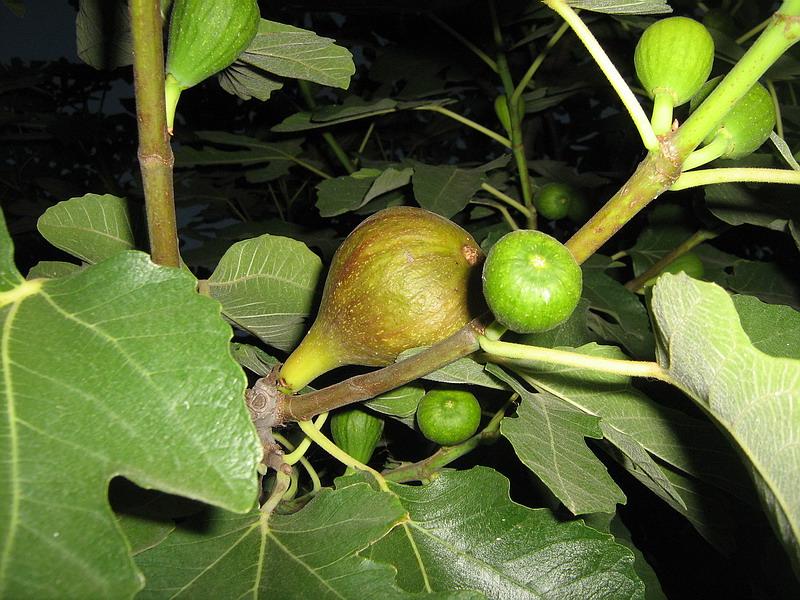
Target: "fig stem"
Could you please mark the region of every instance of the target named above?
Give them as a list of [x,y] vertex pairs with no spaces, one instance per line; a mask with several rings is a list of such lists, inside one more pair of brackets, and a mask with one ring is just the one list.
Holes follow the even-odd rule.
[[587,49],[616,92],[629,114],[640,135],[646,149],[653,150],[660,145],[647,115],[631,89],[597,40],[586,25],[574,10],[563,0],[542,0],[545,4],[560,15],[569,25]]
[[[665,268],[680,256],[688,252],[698,245],[708,240],[713,239],[719,235],[719,232],[704,230],[699,230],[669,252],[635,278],[624,284],[624,287],[632,291],[636,291],[641,290],[645,283],[657,275]],[[727,226],[720,229],[727,229]]]
[[[357,169],[350,158],[338,142],[334,135],[328,131],[324,131],[320,134],[349,175],[354,173]],[[316,101],[311,91],[311,87],[309,82],[303,79],[297,79],[298,87],[310,111],[313,112],[317,107]]]
[[656,362],[612,359],[596,357],[578,353],[513,343],[490,340],[484,336],[480,336],[478,340],[482,350],[488,354],[501,358],[543,362],[588,369],[604,372],[639,377],[654,378],[671,384],[675,383],[669,373]]
[[180,260],[173,182],[173,172],[174,158],[167,131],[166,120],[164,57],[162,38],[162,24],[159,3],[152,0],[132,0],[130,5],[133,46],[133,69],[139,139],[138,156],[141,171],[147,218],[151,257],[154,263],[179,268]]
[[687,158],[683,165],[684,172],[685,171],[701,166],[710,162],[723,155],[729,150],[731,143],[730,137],[720,130],[710,143],[691,153]]
[[786,169],[764,168],[718,168],[714,169],[706,169],[684,173],[679,177],[669,191],[675,191],[713,184],[736,182],[758,182],[792,184],[800,185],[800,171]]
[[300,421],[299,426],[306,435],[309,438],[332,456],[348,467],[359,470],[371,473],[375,478],[382,491],[388,492],[390,491],[383,476],[375,470],[352,457],[336,445],[333,441],[328,438],[310,421]]
[[667,135],[671,131],[673,119],[673,112],[675,101],[671,93],[666,90],[655,95],[654,100],[654,106],[651,115],[651,123],[654,131],[657,136]]
[[481,188],[512,207],[523,213],[527,219],[532,217],[532,211],[522,204],[518,202],[509,196],[488,183],[482,183]]
[[479,350],[478,337],[483,334],[488,320],[487,315],[473,320],[449,337],[428,348],[405,359],[375,371],[353,377],[323,389],[306,394],[294,396],[284,396],[282,410],[283,420],[305,421],[315,415],[342,406],[369,399],[426,375],[458,359]]

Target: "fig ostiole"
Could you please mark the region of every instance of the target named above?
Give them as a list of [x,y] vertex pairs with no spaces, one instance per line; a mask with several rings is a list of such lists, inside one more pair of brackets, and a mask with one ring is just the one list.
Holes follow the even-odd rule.
[[656,135],[666,135],[671,129],[673,108],[688,102],[707,80],[713,66],[714,52],[713,38],[703,24],[686,17],[669,17],[655,22],[645,30],[635,48],[634,63],[637,76],[654,104],[651,122]]
[[492,246],[485,261],[482,274],[484,297],[497,322],[516,333],[536,333],[549,330],[564,322],[573,312],[580,298],[582,289],[582,271],[569,250],[556,239],[540,231],[532,230],[518,230],[507,234]]
[[191,87],[231,65],[253,40],[257,32],[260,21],[259,7],[256,0],[175,0],[171,11],[166,63],[165,92],[168,131],[172,132],[176,107],[182,91]]
[[401,352],[410,348],[431,345],[454,333],[484,311],[480,294],[480,268],[484,255],[472,236],[457,224],[432,212],[419,208],[403,206],[384,209],[369,217],[353,230],[336,251],[326,279],[318,315],[307,334],[282,366],[280,374],[282,388],[291,392],[297,391],[327,371],[346,365],[385,366],[392,363]]
[[[686,170],[700,166],[718,158],[736,159],[749,155],[760,147],[769,137],[776,123],[776,112],[774,102],[770,93],[762,84],[756,82],[728,112],[715,129],[704,141],[705,145],[688,156],[682,169]],[[721,76],[707,82],[692,100],[690,104],[690,110],[694,111],[711,93],[721,81]]]

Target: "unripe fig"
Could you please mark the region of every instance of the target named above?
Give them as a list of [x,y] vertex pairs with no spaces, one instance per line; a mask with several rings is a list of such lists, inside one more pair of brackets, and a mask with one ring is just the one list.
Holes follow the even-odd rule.
[[482,311],[471,303],[480,297],[479,288],[470,290],[479,280],[483,253],[471,235],[450,220],[420,208],[401,206],[382,210],[363,221],[345,240],[335,254],[326,280],[319,312],[307,335],[286,361],[281,370],[281,384],[289,391],[299,390],[318,376],[336,367],[351,364],[381,366],[391,364],[402,351],[414,347],[431,345],[454,333]]
[[[497,117],[507,134],[510,136],[512,131],[511,115],[509,107],[508,98],[504,95],[498,95],[494,101],[494,109]],[[517,118],[520,119],[524,116],[526,108],[525,101],[522,96],[519,96],[516,103],[517,111]]]
[[573,201],[578,194],[576,190],[567,184],[552,182],[544,185],[534,194],[533,201],[538,213],[546,219],[555,220],[566,217],[569,213]]
[[665,273],[677,274],[682,272],[696,279],[702,279],[705,273],[705,268],[702,259],[696,254],[692,252],[686,252],[678,257],[669,264],[656,276],[644,283],[644,287],[653,286],[658,278]]
[[260,15],[257,0],[175,0],[171,13],[166,66],[165,92],[168,130],[172,130],[177,102],[182,91],[193,86],[231,65],[253,40],[257,32],[260,21]]
[[[760,147],[768,138],[776,123],[776,112],[772,97],[764,86],[756,82],[725,116],[715,131],[706,138],[705,144],[719,148],[712,154],[704,148],[699,153],[708,154],[707,159],[722,158],[736,159],[750,154]],[[694,111],[711,93],[721,81],[722,77],[717,77],[706,83],[692,100],[689,110]],[[696,161],[690,157],[686,163],[697,167]]]
[[490,249],[482,274],[484,296],[495,318],[500,324],[517,333],[536,333],[549,330],[563,322],[572,314],[581,296],[582,286],[582,271],[568,249],[556,239],[540,231],[532,230],[516,230],[505,235]]
[[330,422],[331,432],[334,442],[349,455],[364,464],[368,463],[371,457],[383,431],[384,421],[371,413],[358,407],[346,407],[333,413]]
[[475,396],[468,391],[448,389],[441,389],[428,392],[419,403],[416,414],[417,424],[424,436],[438,444],[448,446],[458,444],[473,436],[479,427],[481,419],[481,407]]
[[656,134],[661,135],[668,133],[672,123],[672,109],[689,101],[707,80],[712,68],[714,56],[714,42],[708,31],[701,23],[685,17],[669,17],[655,22],[645,30],[635,49],[634,62],[637,75],[649,97],[655,100],[652,121]]

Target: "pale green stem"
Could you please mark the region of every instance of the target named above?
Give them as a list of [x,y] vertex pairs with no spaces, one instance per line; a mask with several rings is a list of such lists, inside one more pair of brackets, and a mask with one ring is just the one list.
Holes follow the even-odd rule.
[[765,20],[748,31],[735,40],[736,44],[740,45],[763,30],[771,21],[772,17]]
[[658,147],[659,142],[647,115],[631,89],[589,29],[572,8],[568,6],[564,0],[543,0],[544,3],[560,15],[569,25],[583,43],[593,58],[607,78],[622,102],[629,114],[640,135],[646,149],[653,150]]
[[317,444],[332,456],[348,467],[355,469],[369,472],[374,476],[381,490],[388,492],[390,491],[383,476],[377,471],[358,461],[340,448],[317,429],[313,423],[309,421],[299,421],[298,424],[305,434],[309,438]]
[[[314,468],[306,458],[302,454],[296,459],[304,468],[312,481],[312,494],[322,488],[319,476]],[[273,435],[276,441],[289,450],[293,452],[296,449],[292,443],[283,436],[273,431]],[[303,442],[308,441],[307,448],[311,442],[308,437],[304,437]],[[293,468],[293,475],[296,471]],[[287,497],[286,500],[291,499]],[[327,415],[329,413],[323,413]]]
[[515,89],[505,50],[505,46],[497,14],[495,0],[489,0],[489,4],[492,32],[497,53],[497,61],[498,73],[506,95],[509,113],[511,150],[517,168],[522,198],[525,205],[530,211],[527,228],[536,229],[536,215],[532,200],[532,185],[528,168],[521,122],[524,117],[524,110],[521,115],[517,102],[512,104],[510,101]]
[[503,358],[543,362],[593,370],[609,373],[640,377],[653,378],[670,383],[674,382],[668,372],[655,362],[635,361],[603,358],[570,352],[507,342],[489,340],[484,336],[479,336],[478,341],[483,351],[488,354]]
[[276,474],[276,479],[274,488],[267,501],[261,508],[262,512],[265,514],[271,514],[278,504],[283,498],[289,488],[291,481],[290,475],[286,474],[279,470]]
[[776,122],[775,131],[780,138],[783,138],[783,130],[782,117],[776,89],[772,81],[770,80],[765,80],[765,85],[771,96],[776,116]]
[[[307,435],[291,453],[284,456],[283,462],[290,465],[293,465],[301,459],[310,446],[312,441]],[[329,412],[324,412],[319,415],[314,422],[314,427],[318,430],[323,426],[328,417]]]
[[483,183],[480,188],[491,194],[498,199],[521,212],[529,219],[532,215],[531,211],[525,206],[499,190],[493,186],[487,183]]
[[651,123],[654,133],[658,136],[666,135],[671,132],[673,120],[674,98],[670,92],[661,92],[654,97],[654,105],[651,117]]
[[469,127],[486,135],[506,147],[511,148],[511,141],[507,138],[461,115],[443,107],[435,105],[425,105],[427,106],[414,107],[413,110],[427,110],[440,113],[453,119]]
[[724,154],[729,150],[731,143],[730,136],[719,132],[710,143],[699,149],[692,152],[686,159],[683,164],[683,171],[685,172],[708,163],[718,158]]
[[470,204],[482,205],[491,207],[499,211],[509,226],[513,230],[519,230],[520,228],[511,216],[506,207],[499,203],[491,200],[481,199],[470,199]]
[[695,187],[721,183],[740,182],[756,182],[789,184],[800,185],[800,171],[784,169],[756,168],[718,168],[682,173],[669,190],[676,191]]
[[509,329],[495,320],[487,326],[485,330],[484,337],[492,341],[496,341],[500,339]]
[[315,174],[324,179],[331,179],[332,176],[318,169],[312,165],[302,160],[295,157],[289,158],[296,164],[310,171]]
[[625,284],[626,288],[632,291],[637,291],[641,290],[645,283],[660,273],[665,268],[680,256],[688,252],[698,245],[708,240],[713,239],[718,236],[717,232],[705,230],[699,230],[647,269],[632,280]]
[[[340,145],[335,137],[328,131],[322,131],[322,137],[328,145],[344,168],[346,169],[348,173],[352,173],[356,170],[352,162],[347,154]],[[314,110],[317,105],[310,88],[309,82],[302,79],[297,79],[298,86],[310,110]]]

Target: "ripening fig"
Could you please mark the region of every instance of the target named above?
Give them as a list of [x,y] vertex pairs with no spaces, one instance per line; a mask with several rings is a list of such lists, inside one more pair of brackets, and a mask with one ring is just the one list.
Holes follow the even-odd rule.
[[401,206],[382,210],[363,221],[344,241],[335,254],[327,277],[317,318],[301,343],[287,359],[281,370],[281,384],[287,391],[297,391],[321,374],[343,365],[385,366],[392,363],[401,352],[409,348],[431,345],[454,333],[483,311],[471,303],[480,296],[479,279],[483,253],[471,235],[450,220],[420,208]]

